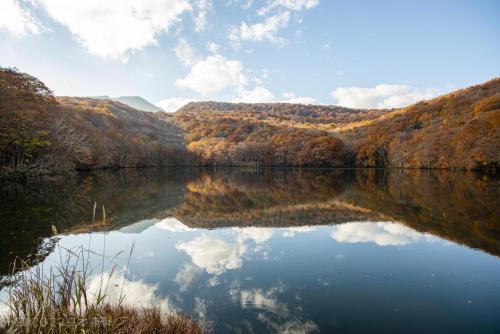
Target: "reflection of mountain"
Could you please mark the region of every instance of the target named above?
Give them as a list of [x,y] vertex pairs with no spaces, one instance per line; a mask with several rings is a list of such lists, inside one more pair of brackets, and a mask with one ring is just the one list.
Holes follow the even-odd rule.
[[394,221],[402,223],[418,231],[428,233],[475,248],[481,249],[500,256],[500,224],[496,218],[500,216],[498,180],[489,180],[487,176],[468,173],[408,171],[352,170],[334,170],[330,171],[302,171],[276,172],[260,175],[228,174],[224,172],[205,175],[187,184],[185,200],[173,210],[175,217],[191,227],[212,228],[234,226],[263,226],[274,227],[337,224],[353,221]]
[[234,226],[256,226],[279,227],[339,223],[356,220],[372,220],[382,218],[375,213],[337,200],[353,175],[342,171],[326,172],[317,171],[313,172],[293,171],[268,171],[264,173],[243,173],[235,170],[231,172],[221,171],[203,175],[187,184],[184,202],[173,210],[174,216],[190,227],[211,228]]
[[500,207],[499,203],[500,191],[498,179],[491,180],[485,175],[457,172],[440,172],[430,173],[423,171],[407,171],[372,173],[359,171],[357,176],[354,191],[348,191],[343,193],[342,197],[348,202],[383,214],[395,221],[402,223],[418,231],[428,233],[500,256]]
[[[0,221],[1,232],[4,236],[0,250],[0,275],[8,270],[9,264],[17,257],[26,259],[36,254],[42,240],[52,234],[51,225],[55,225],[58,231],[64,233],[74,233],[114,229],[135,223],[146,218],[158,217],[162,218],[171,215],[170,210],[182,201],[185,181],[189,173],[171,169],[159,174],[153,170],[124,170],[118,172],[87,174],[59,185],[39,184],[28,187],[3,188],[0,194]],[[102,222],[102,209],[104,205],[106,213],[106,222]],[[92,221],[94,203],[96,203],[96,216],[93,224]]]
[[[500,204],[499,179],[489,179],[485,176],[471,173],[364,170],[260,170],[218,169],[214,170],[168,169],[160,172],[150,169],[90,174],[58,187],[37,185],[34,189],[4,189],[0,196],[1,230],[4,236],[0,250],[0,274],[7,271],[9,263],[17,256],[24,258],[39,251],[40,240],[51,235],[51,225],[55,224],[60,232],[71,233],[120,229],[124,232],[137,233],[154,224],[169,217],[175,217],[190,228],[212,228],[236,226],[287,227],[297,228],[306,225],[340,224],[357,221],[366,222],[394,221],[402,223],[415,230],[428,233],[500,256]],[[92,224],[93,202],[97,202],[96,219]],[[102,205],[106,209],[106,223],[102,222]],[[340,232],[356,233],[347,227]],[[378,225],[381,234],[385,227]]]

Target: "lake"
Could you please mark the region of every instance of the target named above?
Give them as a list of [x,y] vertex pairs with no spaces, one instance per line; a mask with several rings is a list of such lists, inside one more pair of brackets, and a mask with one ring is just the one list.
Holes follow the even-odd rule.
[[[461,172],[412,170],[211,169],[143,169],[85,174],[57,185],[46,184],[3,189],[0,206],[1,224],[0,274],[7,280],[11,261],[18,257],[51,266],[58,263],[60,251],[82,247],[96,253],[89,260],[97,265],[104,254],[108,257],[102,270],[110,272],[114,263],[118,266],[108,290],[110,298],[118,296],[123,282],[127,303],[140,306],[159,305],[166,310],[186,313],[211,326],[215,333],[372,333],[500,333],[500,181],[490,175]],[[52,238],[52,224],[61,235]]]

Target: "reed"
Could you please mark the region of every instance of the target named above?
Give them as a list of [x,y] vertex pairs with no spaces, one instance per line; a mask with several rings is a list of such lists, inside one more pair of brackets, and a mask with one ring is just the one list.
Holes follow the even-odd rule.
[[[32,266],[28,262],[16,260],[13,266],[12,281],[8,288],[7,312],[0,318],[0,332],[11,333],[167,333],[183,334],[187,333],[200,334],[205,332],[201,325],[187,316],[178,314],[166,314],[157,306],[139,308],[124,304],[126,291],[123,291],[124,280],[122,284],[122,292],[118,301],[110,302],[107,297],[108,286],[116,268],[116,260],[120,254],[110,258],[102,254],[102,261],[110,261],[114,264],[110,273],[104,273],[104,266],[91,267],[89,258],[94,253],[81,247],[74,249],[64,249],[59,246],[60,263],[45,270],[43,263]],[[96,271],[100,271],[99,285],[97,289],[89,287],[90,278],[96,276]],[[128,258],[130,260],[132,248]]]

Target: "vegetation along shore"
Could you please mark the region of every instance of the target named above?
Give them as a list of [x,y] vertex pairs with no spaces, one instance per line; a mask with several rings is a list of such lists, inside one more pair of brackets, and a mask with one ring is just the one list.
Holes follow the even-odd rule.
[[87,170],[111,168],[162,166],[235,166],[372,167],[462,169],[498,169],[500,162],[500,79],[496,78],[482,84],[398,109],[355,109],[326,105],[310,105],[279,103],[261,103],[257,104],[210,102],[191,102],[174,113],[142,111],[120,102],[104,98],[56,97],[47,86],[36,78],[13,68],[0,68],[0,149],[1,179],[25,180],[37,176],[47,177],[68,174],[76,170]]

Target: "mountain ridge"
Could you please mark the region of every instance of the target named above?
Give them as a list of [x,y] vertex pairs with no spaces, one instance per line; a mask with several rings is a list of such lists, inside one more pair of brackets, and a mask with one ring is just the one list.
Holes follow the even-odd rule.
[[355,109],[333,106],[278,103],[259,103],[193,102],[173,113],[142,111],[112,99],[68,97],[55,97],[48,87],[37,79],[16,69],[0,68],[0,107],[3,126],[0,130],[1,175],[39,173],[44,174],[65,173],[71,170],[175,165],[190,166],[262,166],[285,167],[349,167],[459,169],[500,169],[500,78],[398,109]]
[[112,98],[107,95],[103,95],[101,96],[94,96],[88,98],[101,99],[105,99],[122,103],[138,110],[152,112],[165,112],[163,109],[148,101],[140,96],[121,96]]

